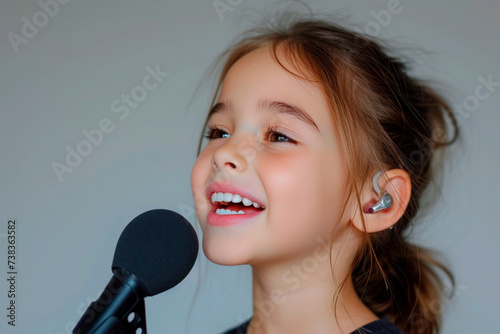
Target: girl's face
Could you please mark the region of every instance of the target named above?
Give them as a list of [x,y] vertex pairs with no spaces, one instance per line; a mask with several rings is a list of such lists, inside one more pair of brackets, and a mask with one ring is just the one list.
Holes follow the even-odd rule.
[[[212,109],[209,121],[210,140],[199,156],[192,171],[191,180],[197,215],[203,231],[203,248],[206,255],[213,262],[226,265],[247,264],[256,265],[297,259],[309,256],[321,246],[319,240],[325,240],[339,223],[346,223],[341,217],[343,211],[342,204],[347,175],[345,160],[341,150],[329,107],[320,89],[312,83],[295,77],[275,62],[267,48],[260,48],[248,54],[234,64],[225,78],[217,105]],[[221,201],[237,202],[228,206]],[[220,214],[221,207],[225,214]]]

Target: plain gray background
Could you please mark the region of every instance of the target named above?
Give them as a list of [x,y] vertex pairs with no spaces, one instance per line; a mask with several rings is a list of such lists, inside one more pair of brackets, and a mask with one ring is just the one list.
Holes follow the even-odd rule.
[[[196,226],[190,187],[190,171],[196,157],[196,145],[208,105],[209,89],[203,84],[199,94],[194,94],[212,60],[231,42],[249,16],[257,17],[274,1],[220,0],[229,10],[218,14],[213,1],[78,1],[74,0],[41,14],[42,6],[35,1],[1,2],[0,7],[0,216],[1,278],[6,276],[6,232],[8,219],[14,218],[18,221],[17,258],[17,320],[15,328],[7,325],[7,281],[0,279],[0,333],[68,333],[91,301],[95,298],[111,277],[110,265],[118,236],[129,221],[142,212],[154,208],[167,208],[181,213]],[[441,82],[462,126],[462,142],[451,150],[440,195],[434,208],[419,218],[414,234],[419,243],[441,250],[449,260],[458,285],[457,293],[451,300],[443,297],[444,333],[496,332],[500,294],[498,287],[500,246],[496,240],[500,233],[497,211],[500,167],[498,141],[500,86],[495,86],[488,98],[474,99],[481,77],[500,82],[500,71],[498,67],[500,2],[496,0],[461,1],[400,0],[400,11],[385,22],[379,23],[373,14],[389,8],[389,0],[306,1],[314,11],[334,11],[344,18],[344,24],[370,33],[398,45],[418,45],[429,52],[424,54],[415,50],[418,74],[427,79]],[[251,288],[248,267],[228,268],[208,264],[202,257],[187,279],[170,291],[146,300],[149,333],[217,333],[248,318],[251,311]],[[68,146],[74,150],[85,137],[82,131],[95,129],[107,117],[113,128],[72,171],[58,179],[52,165],[54,161],[65,163]],[[140,93],[144,75],[157,67],[168,74],[128,115],[113,112],[112,104],[121,94]],[[8,37],[23,36],[23,26],[35,21],[39,26],[35,32],[24,27],[25,40],[15,47]]]

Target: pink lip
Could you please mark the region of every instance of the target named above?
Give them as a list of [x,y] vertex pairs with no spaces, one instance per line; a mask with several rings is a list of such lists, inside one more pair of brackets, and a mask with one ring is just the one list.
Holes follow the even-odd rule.
[[231,226],[248,222],[250,222],[252,218],[256,217],[258,215],[263,211],[261,211],[245,214],[219,215],[212,211],[208,213],[207,220],[208,225],[222,227]]
[[[207,216],[207,224],[214,226],[229,226],[247,222],[252,218],[260,214],[264,210],[259,210],[257,211],[239,215],[234,214],[232,215],[220,215],[215,213],[217,206],[215,205],[211,205],[211,208]],[[211,183],[206,189],[206,194],[211,204],[211,195],[215,192],[238,194],[243,197],[247,198],[254,202],[261,204],[263,206],[255,197],[244,190],[233,185],[227,184],[215,183]],[[253,206],[249,209],[253,211]]]
[[245,197],[254,202],[259,203],[263,207],[262,203],[251,194],[242,189],[230,184],[215,183],[211,183],[206,189],[206,195],[211,202],[211,195],[215,192],[238,194],[243,197]]

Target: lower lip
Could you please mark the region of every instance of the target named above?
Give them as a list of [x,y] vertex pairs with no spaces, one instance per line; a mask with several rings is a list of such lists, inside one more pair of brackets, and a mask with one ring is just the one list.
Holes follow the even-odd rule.
[[219,215],[212,211],[208,213],[207,220],[208,225],[215,226],[223,227],[227,226],[231,226],[248,222],[253,218],[259,215],[262,211],[255,212],[243,214],[239,214]]

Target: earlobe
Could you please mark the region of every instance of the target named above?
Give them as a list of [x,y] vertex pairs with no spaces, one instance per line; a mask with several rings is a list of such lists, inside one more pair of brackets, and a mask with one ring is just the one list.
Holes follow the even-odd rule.
[[353,219],[353,225],[361,231],[365,231],[369,233],[377,232],[391,227],[397,223],[404,213],[409,202],[411,194],[411,181],[407,172],[400,169],[393,169],[385,172],[379,172],[373,176],[373,188],[366,191],[362,194],[361,199],[364,200],[363,210],[363,217],[358,213]]

